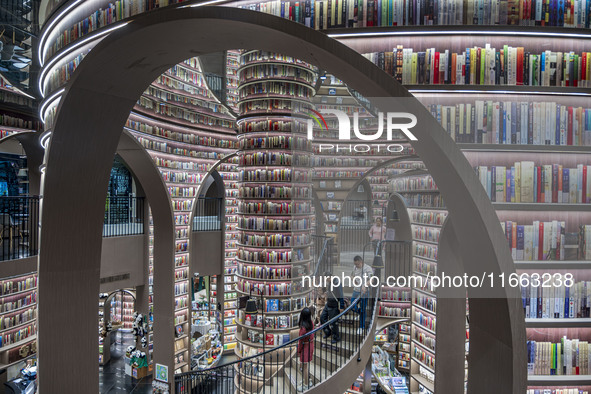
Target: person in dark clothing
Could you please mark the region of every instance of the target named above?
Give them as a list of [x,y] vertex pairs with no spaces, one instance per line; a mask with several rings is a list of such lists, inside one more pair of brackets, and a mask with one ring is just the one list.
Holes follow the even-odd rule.
[[[326,303],[320,317],[321,324],[324,324],[336,316],[340,313],[339,306],[344,303],[342,288],[339,286],[331,291],[328,287],[325,290]],[[338,321],[335,322],[323,328],[326,339],[332,335],[332,343],[337,343],[340,339]],[[325,275],[330,276],[330,272]]]

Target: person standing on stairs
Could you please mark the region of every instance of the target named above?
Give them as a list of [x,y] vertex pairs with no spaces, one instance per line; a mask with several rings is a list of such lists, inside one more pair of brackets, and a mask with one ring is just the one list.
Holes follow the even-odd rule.
[[[311,385],[309,377],[309,364],[313,357],[314,351],[314,333],[299,340],[297,350],[302,366],[303,382],[301,387],[301,391],[307,390]],[[315,329],[311,317],[311,313],[310,309],[306,307],[300,312],[299,327],[299,338]]]
[[355,310],[359,315],[359,323],[358,333],[362,334],[365,327],[365,316],[367,301],[369,290],[365,285],[373,275],[373,270],[369,265],[365,265],[362,257],[358,255],[354,257],[354,268],[351,274],[352,283],[355,283],[355,278],[361,278],[361,286],[354,286],[351,302],[354,302],[357,298],[361,299],[355,308]]
[[[340,313],[339,306],[343,299],[343,295],[342,286],[339,286],[331,290],[327,287],[325,290],[325,295],[326,303],[320,317],[321,324],[324,324],[335,317]],[[338,321],[336,321],[328,326],[323,329],[326,339],[332,335],[332,343],[337,343],[340,339]],[[333,275],[328,272],[324,274],[329,278]],[[327,283],[331,280],[328,278]]]

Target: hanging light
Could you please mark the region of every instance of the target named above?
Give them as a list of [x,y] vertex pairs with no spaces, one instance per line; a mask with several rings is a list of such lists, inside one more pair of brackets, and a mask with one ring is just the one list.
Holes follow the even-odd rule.
[[257,304],[255,299],[249,298],[246,303],[245,313],[248,314],[256,314],[258,311]]

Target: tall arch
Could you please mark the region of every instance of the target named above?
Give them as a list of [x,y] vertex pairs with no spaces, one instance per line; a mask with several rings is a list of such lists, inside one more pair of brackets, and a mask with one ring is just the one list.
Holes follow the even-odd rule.
[[[77,69],[61,99],[48,157],[42,214],[43,225],[41,238],[39,302],[39,378],[40,390],[45,393],[95,393],[99,383],[96,374],[98,346],[97,339],[82,334],[96,329],[96,321],[103,196],[108,179],[110,163],[123,125],[137,99],[149,83],[171,66],[189,57],[240,47],[246,47],[279,52],[307,61],[331,72],[365,97],[406,97],[402,108],[419,119],[412,131],[418,139],[411,144],[430,169],[453,216],[462,260],[470,263],[463,267],[468,274],[480,275],[485,271],[496,273],[513,271],[512,260],[493,207],[468,162],[452,140],[424,107],[388,75],[359,54],[321,33],[275,16],[245,10],[222,7],[186,7],[182,5],[136,16],[132,22],[108,36],[91,51]],[[487,356],[470,360],[468,393],[523,392],[526,386],[525,326],[519,290],[497,288],[493,298],[485,298],[484,290],[471,290],[471,351]],[[74,348],[84,356],[77,360],[77,374],[72,374],[69,365],[71,354],[61,343],[61,323],[75,319],[80,328],[70,333],[68,349]],[[172,372],[172,349],[155,346],[155,362],[168,365]],[[155,335],[171,335],[172,320],[154,323]],[[172,287],[173,277],[171,272],[155,278],[155,292],[160,285]],[[155,312],[167,314],[173,307],[171,288],[169,303],[155,305]],[[399,113],[401,108],[392,108],[390,101],[374,102],[381,109]],[[173,244],[173,231],[159,241]],[[331,384],[326,380],[314,390],[320,392]],[[154,216],[155,223],[172,219],[170,214],[166,219]]]

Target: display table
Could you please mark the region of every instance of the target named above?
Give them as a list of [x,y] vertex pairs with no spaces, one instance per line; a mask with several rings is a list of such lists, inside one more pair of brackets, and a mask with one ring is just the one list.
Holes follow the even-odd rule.
[[390,394],[409,394],[409,392],[406,381],[406,377],[402,376],[395,368],[392,368],[390,356],[387,352],[377,346],[374,345],[372,355],[372,374],[382,389]]

